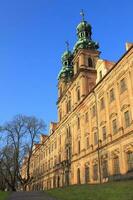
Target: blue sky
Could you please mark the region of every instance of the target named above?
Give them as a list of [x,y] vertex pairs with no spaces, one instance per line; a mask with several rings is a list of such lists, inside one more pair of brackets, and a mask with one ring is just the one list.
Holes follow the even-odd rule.
[[89,21],[93,28],[93,39],[99,42],[100,45],[101,57],[110,60],[117,61],[124,52],[125,50],[125,41],[133,42],[133,0],[110,0],[112,1],[102,0],[98,1],[96,0],[90,1],[84,0],[80,1],[74,0],[0,0],[0,91],[1,95],[0,102],[0,123],[10,120],[13,116],[19,113],[30,115],[34,115],[45,120],[48,128],[50,121],[57,121],[57,115],[56,105],[57,97],[57,76],[61,66],[61,56],[65,49],[65,41],[68,40],[72,49],[76,41],[76,27],[81,20],[79,13],[82,8],[85,12],[85,19]]

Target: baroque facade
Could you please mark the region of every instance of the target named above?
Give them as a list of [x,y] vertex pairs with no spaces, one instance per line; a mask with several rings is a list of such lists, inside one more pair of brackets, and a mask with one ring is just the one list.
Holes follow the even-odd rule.
[[[71,53],[68,47],[62,58],[62,68],[58,77],[58,99],[57,103],[58,113],[58,123],[51,123],[50,128],[49,135],[41,135],[40,144],[36,144],[34,147],[31,163],[30,172],[33,177],[32,181],[29,185],[28,190],[39,190],[65,186],[70,184],[101,183],[113,180],[117,180],[123,178],[129,178],[133,177],[133,44],[129,43],[126,44],[126,53],[119,59],[117,63],[111,62],[100,58],[99,45],[92,40],[92,28],[83,17],[82,21],[77,27],[77,33],[78,39]],[[22,171],[24,177],[25,175],[25,164],[23,164]]]

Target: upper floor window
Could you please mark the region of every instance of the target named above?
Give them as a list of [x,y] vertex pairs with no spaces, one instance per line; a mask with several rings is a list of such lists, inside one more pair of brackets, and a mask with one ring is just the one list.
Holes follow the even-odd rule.
[[80,128],[80,118],[78,116],[77,126],[79,130]]
[[127,88],[125,78],[123,78],[120,82],[120,92],[123,93]]
[[96,107],[97,106],[93,105],[92,110],[92,117],[95,117],[96,115]]
[[71,98],[69,98],[68,103],[68,111],[71,111]]
[[90,144],[89,137],[86,138],[86,142],[87,150],[89,148]]
[[69,98],[66,104],[66,108],[67,114],[70,110],[71,112],[71,98]]
[[106,127],[104,126],[103,128],[102,126],[102,130],[103,140],[105,140],[107,136],[106,131]]
[[86,112],[85,115],[85,122],[88,122],[89,118],[88,120],[88,112]]
[[100,101],[100,108],[101,110],[105,108],[105,104],[103,96]]
[[112,126],[113,134],[117,133],[117,120],[115,118],[112,122]]
[[77,88],[77,100],[80,101],[80,88]]
[[113,88],[111,89],[109,95],[110,93],[110,102],[114,101],[115,99],[114,89]]
[[70,125],[67,129],[67,138],[71,137],[71,130]]
[[62,111],[60,109],[59,114],[59,120],[63,119],[62,118]]
[[80,141],[78,141],[78,152],[79,154],[81,149],[79,148],[81,148],[80,145]]
[[125,122],[125,126],[128,127],[130,126],[130,115],[129,111],[126,111],[124,114]]
[[99,80],[103,79],[102,78],[102,70],[100,70],[99,75]]
[[95,145],[98,144],[98,136],[96,131],[94,134],[94,143]]
[[88,67],[92,68],[93,67],[93,63],[91,58],[88,58]]
[[59,164],[61,161],[61,154],[59,154]]
[[59,143],[61,146],[61,134],[59,137]]

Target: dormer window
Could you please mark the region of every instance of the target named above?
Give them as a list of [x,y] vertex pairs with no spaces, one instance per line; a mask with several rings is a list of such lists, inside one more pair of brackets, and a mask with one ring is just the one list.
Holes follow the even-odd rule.
[[92,68],[93,67],[93,63],[91,58],[88,58],[88,67]]

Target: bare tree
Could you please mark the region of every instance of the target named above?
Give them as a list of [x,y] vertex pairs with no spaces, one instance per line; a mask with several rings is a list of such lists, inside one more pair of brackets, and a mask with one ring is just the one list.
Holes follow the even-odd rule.
[[[34,143],[38,140],[38,137],[42,132],[45,128],[45,124],[44,121],[31,116],[17,115],[18,116],[14,117],[12,121],[8,122],[0,128],[1,133],[5,134],[6,142],[6,144],[3,149],[2,149],[0,158],[1,168],[3,167],[6,172],[8,172],[8,180],[6,180],[7,176],[4,176],[6,181],[10,187],[14,190],[16,189],[18,182],[22,185],[23,189],[26,189],[27,185],[31,182],[32,178],[30,173],[31,161],[32,156],[33,152]],[[26,161],[25,164],[25,176],[22,175],[21,170],[24,159]],[[9,151],[9,153],[5,152]],[[13,187],[10,186],[12,185]]]

